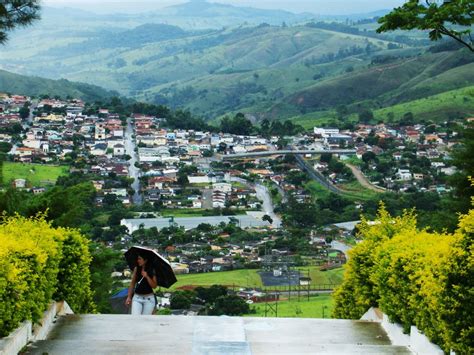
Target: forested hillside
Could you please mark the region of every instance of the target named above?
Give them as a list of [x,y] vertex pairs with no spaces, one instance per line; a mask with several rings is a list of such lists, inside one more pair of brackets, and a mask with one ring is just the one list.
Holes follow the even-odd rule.
[[[474,57],[449,41],[433,45],[421,31],[376,34],[377,19],[323,21],[281,11],[259,10],[195,1],[166,9],[155,17],[150,13],[142,16],[124,15],[96,15],[80,11],[72,17],[72,11],[45,9],[44,18],[38,26],[16,33],[0,55],[0,68],[28,75],[67,79],[97,85],[141,101],[188,109],[194,114],[210,120],[241,111],[257,119],[292,119],[308,127],[318,122],[335,119],[339,121],[355,120],[362,110],[373,110],[377,120],[398,119],[412,109],[402,105],[413,103],[416,108],[415,120],[442,119],[445,114],[456,117],[470,116],[474,111],[474,101],[468,88],[474,85]],[[188,25],[198,17],[203,21],[213,19],[225,22],[226,27]],[[68,16],[79,30],[57,31]],[[78,91],[97,91],[89,87],[80,87]],[[38,41],[42,46],[31,46]],[[61,86],[67,86],[67,82],[61,81]]]
[[72,82],[65,79],[57,80],[46,79],[38,77],[26,76],[16,74],[0,70],[0,92],[5,92],[15,94],[19,94],[31,96],[48,95],[52,97],[56,96],[65,97],[69,96],[82,99],[86,101],[95,101],[113,97],[118,93],[105,90],[97,86],[84,83]]

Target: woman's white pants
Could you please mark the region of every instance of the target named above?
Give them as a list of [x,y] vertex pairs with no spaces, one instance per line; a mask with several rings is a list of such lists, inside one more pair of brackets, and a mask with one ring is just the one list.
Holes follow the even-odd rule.
[[133,297],[132,301],[132,305],[131,314],[134,315],[152,315],[153,311],[155,310],[156,304],[155,298],[154,295],[144,296],[139,295],[135,294]]

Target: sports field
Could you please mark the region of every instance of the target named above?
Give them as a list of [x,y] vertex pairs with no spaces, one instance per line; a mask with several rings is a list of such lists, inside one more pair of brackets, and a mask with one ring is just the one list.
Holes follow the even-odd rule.
[[[192,274],[177,275],[178,282],[172,286],[172,290],[183,287],[210,286],[215,284],[228,286],[229,287],[238,287],[263,288],[264,286],[258,272],[261,270],[254,270],[245,269],[241,270]],[[320,271],[318,267],[311,266],[298,268],[300,271],[302,276],[306,276],[307,270],[309,270],[311,281],[311,285],[316,288],[321,285],[339,285],[342,281],[343,273],[343,269],[338,269],[326,271]]]
[[265,309],[267,309],[267,317],[275,317],[275,310],[277,310],[277,316],[286,318],[290,317],[307,318],[330,318],[333,307],[333,299],[331,295],[311,295],[309,299],[302,294],[301,292],[299,300],[297,296],[292,296],[291,300],[281,300],[275,304],[275,302],[265,305],[265,303],[255,303],[250,306],[256,310],[256,314],[250,314],[245,316],[252,317],[265,317]]
[[35,164],[29,164],[8,162],[3,162],[2,177],[1,185],[6,186],[16,179],[26,179],[28,187],[42,187],[54,184],[59,176],[66,175],[68,171],[68,167],[64,166],[59,166]]

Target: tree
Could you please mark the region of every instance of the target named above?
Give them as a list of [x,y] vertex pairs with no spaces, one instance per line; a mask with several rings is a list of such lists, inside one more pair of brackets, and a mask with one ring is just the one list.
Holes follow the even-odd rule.
[[273,220],[269,215],[265,214],[262,218],[263,221],[266,221],[270,223],[271,224],[273,224]]
[[251,121],[245,117],[245,115],[241,113],[237,113],[234,118],[224,117],[220,124],[220,129],[222,132],[234,134],[239,135],[250,135],[254,128]]
[[4,44],[8,38],[8,32],[18,27],[23,27],[29,25],[35,20],[39,19],[39,11],[40,9],[39,0],[4,0],[0,5],[0,44]]
[[175,291],[171,297],[170,302],[170,308],[173,309],[189,309],[192,303],[196,296],[196,293],[191,291]]
[[20,108],[19,113],[20,117],[23,119],[24,119],[28,118],[30,114],[30,110],[27,104],[26,104]]
[[369,163],[371,161],[376,161],[377,157],[376,156],[372,151],[368,151],[362,155],[362,159],[365,163]]
[[364,110],[360,112],[358,116],[359,118],[359,122],[364,123],[368,123],[372,120],[374,119],[374,115],[372,111],[369,109],[364,109]]
[[7,142],[0,142],[0,152],[2,153],[6,153],[10,152],[10,151],[12,148],[12,144],[11,144]]
[[92,259],[90,267],[91,275],[91,287],[94,291],[93,297],[99,312],[106,313],[112,312],[109,301],[110,294],[113,286],[113,280],[110,276],[113,271],[116,264],[121,261],[122,256],[121,253],[108,248],[101,244],[95,243],[89,246]]
[[394,9],[393,11],[379,19],[380,26],[376,31],[380,33],[399,29],[404,30],[429,30],[429,36],[432,41],[440,40],[444,36],[449,37],[462,44],[474,53],[474,41],[471,32],[471,27],[474,23],[473,15],[474,13],[474,2],[466,0],[437,1],[431,0],[409,0],[403,5]]
[[209,315],[222,315],[239,316],[250,312],[250,307],[243,299],[236,295],[229,295],[225,296],[221,296],[217,298],[212,309],[209,311]]
[[325,163],[329,163],[332,159],[332,154],[330,153],[323,153],[322,155],[321,153],[320,161]]
[[198,298],[207,303],[214,303],[219,297],[228,295],[227,294],[227,289],[225,286],[221,285],[211,285],[213,286],[207,288],[203,287],[197,287],[195,290],[196,293]]
[[470,199],[474,194],[474,188],[469,181],[469,177],[474,177],[474,125],[471,125],[461,132],[463,136],[462,145],[452,150],[453,165],[457,167],[457,173],[450,177],[449,181],[455,190],[454,192],[462,212],[466,212],[469,208],[471,203]]

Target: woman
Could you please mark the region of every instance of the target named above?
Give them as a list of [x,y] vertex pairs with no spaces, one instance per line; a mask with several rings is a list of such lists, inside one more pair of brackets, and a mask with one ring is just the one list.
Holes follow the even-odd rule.
[[128,296],[125,303],[128,306],[132,305],[131,315],[152,315],[156,307],[156,299],[152,289],[157,288],[157,278],[152,268],[147,266],[147,260],[144,256],[138,255],[137,262],[138,266],[134,268],[131,282],[128,291]]

